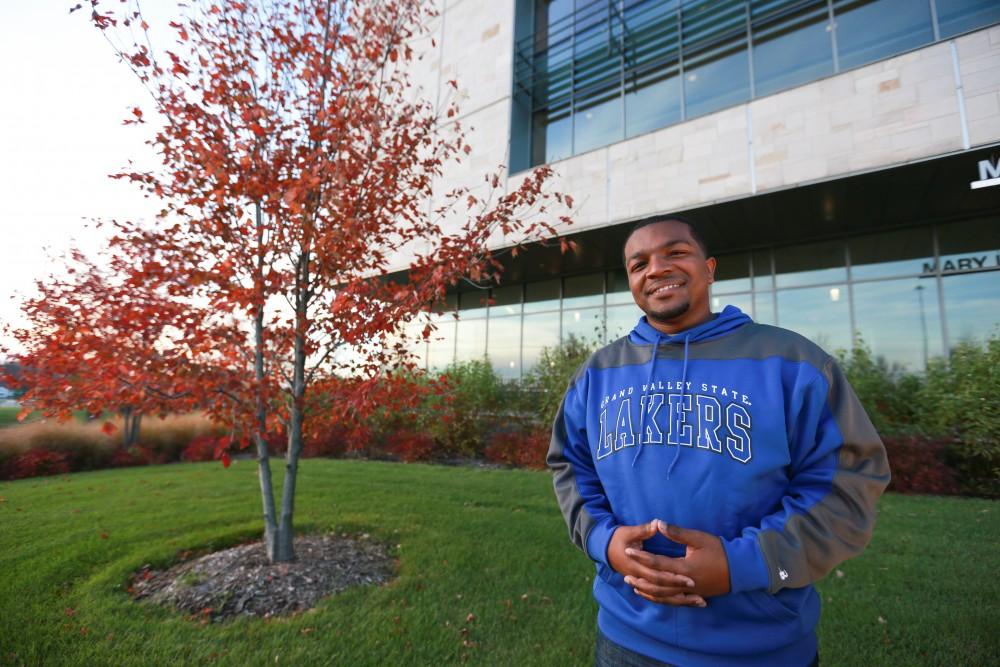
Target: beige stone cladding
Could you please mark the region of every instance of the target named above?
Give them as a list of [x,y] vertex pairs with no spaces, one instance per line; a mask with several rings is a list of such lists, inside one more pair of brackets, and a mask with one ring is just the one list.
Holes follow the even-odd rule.
[[996,26],[957,39],[956,43],[966,106],[969,139],[971,146],[986,145],[1000,141],[1000,26]]

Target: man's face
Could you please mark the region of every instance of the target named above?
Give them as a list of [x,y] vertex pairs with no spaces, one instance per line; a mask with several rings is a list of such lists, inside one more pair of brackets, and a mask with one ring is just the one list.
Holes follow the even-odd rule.
[[713,281],[716,263],[714,258],[708,258],[691,235],[688,225],[675,221],[665,221],[643,227],[631,235],[624,248],[625,264],[631,292],[636,303],[645,313],[650,324],[664,333],[673,334],[706,321],[711,315],[709,304],[709,285]]

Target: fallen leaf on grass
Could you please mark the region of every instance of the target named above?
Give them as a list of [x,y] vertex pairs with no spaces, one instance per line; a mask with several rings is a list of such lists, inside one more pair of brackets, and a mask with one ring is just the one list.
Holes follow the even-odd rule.
[[878,623],[881,624],[887,624],[887,620],[885,619],[881,616],[879,616],[878,619]]
[[839,569],[837,569],[836,572],[836,576],[839,578],[843,578],[845,575],[843,571]]

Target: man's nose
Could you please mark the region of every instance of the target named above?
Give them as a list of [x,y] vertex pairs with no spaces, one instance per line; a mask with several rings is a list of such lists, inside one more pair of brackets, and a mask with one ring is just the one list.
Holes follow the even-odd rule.
[[648,273],[655,275],[673,270],[674,265],[669,257],[661,255],[654,255],[650,257],[649,264],[649,269]]

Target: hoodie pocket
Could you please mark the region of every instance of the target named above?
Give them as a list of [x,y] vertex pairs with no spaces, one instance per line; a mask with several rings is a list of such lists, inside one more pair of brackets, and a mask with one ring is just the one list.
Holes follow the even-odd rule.
[[751,604],[777,621],[784,623],[790,623],[799,619],[800,614],[798,609],[789,607],[780,600],[776,595],[772,595],[764,591],[750,591],[746,593],[747,599]]

